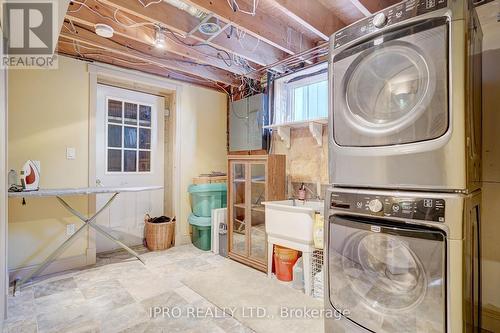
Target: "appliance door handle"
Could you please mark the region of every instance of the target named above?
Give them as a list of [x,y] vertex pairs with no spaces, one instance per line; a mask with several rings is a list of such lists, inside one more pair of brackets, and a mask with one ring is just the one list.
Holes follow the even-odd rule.
[[[330,217],[330,223],[347,227],[352,228],[369,231],[407,237],[424,239],[440,241],[444,241],[446,239],[446,235],[444,231],[439,230],[424,226],[416,226],[405,224],[398,221],[390,224],[381,220],[377,219],[361,217],[357,217],[349,215],[339,215],[335,214]],[[402,227],[396,226],[401,223]]]

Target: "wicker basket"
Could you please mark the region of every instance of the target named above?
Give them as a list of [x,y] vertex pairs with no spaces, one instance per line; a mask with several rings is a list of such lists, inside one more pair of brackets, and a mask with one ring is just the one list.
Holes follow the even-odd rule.
[[145,219],[145,232],[146,244],[147,248],[151,251],[155,251],[164,250],[169,248],[175,245],[175,219],[168,222],[160,223],[151,223],[152,219],[147,215]]

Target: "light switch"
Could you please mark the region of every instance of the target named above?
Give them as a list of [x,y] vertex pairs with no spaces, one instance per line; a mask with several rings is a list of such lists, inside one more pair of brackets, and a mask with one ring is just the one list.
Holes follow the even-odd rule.
[[76,149],[73,147],[67,147],[66,150],[66,154],[67,160],[75,160],[76,158]]

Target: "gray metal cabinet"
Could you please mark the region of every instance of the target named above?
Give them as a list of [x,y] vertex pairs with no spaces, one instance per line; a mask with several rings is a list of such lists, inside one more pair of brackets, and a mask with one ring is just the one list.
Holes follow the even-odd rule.
[[229,151],[242,151],[267,149],[268,131],[262,127],[268,124],[267,99],[267,95],[263,94],[258,94],[230,103],[229,128]]

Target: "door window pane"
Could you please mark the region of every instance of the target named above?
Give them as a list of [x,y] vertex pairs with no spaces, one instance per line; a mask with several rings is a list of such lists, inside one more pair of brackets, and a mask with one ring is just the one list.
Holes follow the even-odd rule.
[[108,172],[151,172],[152,150],[152,107],[150,106],[113,99],[108,99],[107,104],[107,148]]
[[149,172],[151,168],[151,155],[150,151],[139,151],[139,171],[142,172]]
[[139,113],[140,115],[139,120],[140,126],[151,127],[151,108],[150,106],[140,105],[139,108]]
[[108,152],[108,172],[121,172],[121,159],[122,161],[121,154],[121,150],[109,149]]
[[122,103],[121,101],[113,100],[108,100],[108,121],[114,123],[122,123]]
[[108,125],[108,147],[112,147],[121,148],[122,146],[122,128],[121,126],[113,125]]
[[133,172],[137,171],[137,151],[133,150],[125,150],[124,153],[124,172]]
[[124,127],[124,144],[125,148],[137,148],[137,128],[133,127]]
[[133,125],[137,125],[137,104],[127,103],[125,103],[124,118],[125,125],[126,124]]
[[139,133],[140,133],[139,142],[139,148],[142,149],[151,149],[151,130],[149,129],[140,128]]

